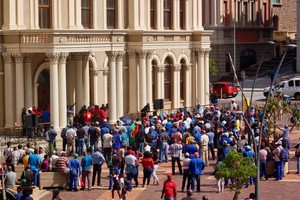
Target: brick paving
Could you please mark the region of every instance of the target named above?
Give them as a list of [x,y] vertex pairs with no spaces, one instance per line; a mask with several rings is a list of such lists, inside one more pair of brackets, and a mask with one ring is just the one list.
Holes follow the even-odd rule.
[[[300,175],[296,174],[296,160],[293,154],[295,149],[291,149],[291,158],[289,163],[290,169],[290,173],[286,175],[282,181],[273,181],[272,177],[269,181],[261,181],[261,187],[260,191],[262,200],[279,200],[283,199],[296,200],[300,199],[296,188],[300,182]],[[166,174],[171,172],[171,162],[167,163],[163,163],[159,165],[157,173],[161,184],[157,186],[152,185],[148,188],[144,188],[140,186],[137,188],[134,187],[132,191],[127,194],[127,199],[130,200],[138,199],[145,200],[153,200],[160,199],[163,181],[166,180]],[[93,187],[91,191],[68,192],[64,190],[60,193],[62,197],[67,200],[75,199],[96,200],[111,200],[111,192],[108,188],[108,169],[104,165],[102,174],[101,187]],[[201,177],[201,192],[193,194],[197,199],[201,199],[203,195],[207,195],[212,200],[228,200],[233,198],[234,194],[235,193],[225,188],[224,193],[218,195],[217,190],[216,181],[213,176],[209,175],[213,172],[213,161],[210,161],[211,165],[204,170],[204,173]],[[42,190],[37,192],[34,196],[36,200],[38,199],[45,200],[51,199],[51,190]],[[181,186],[182,176],[177,173],[174,178],[178,184],[178,200],[186,196],[186,192],[180,192]],[[255,186],[250,186],[247,188],[243,188],[242,199],[248,197],[250,193],[255,191]],[[291,134],[292,148],[300,136],[300,130],[296,130]],[[142,167],[140,167],[139,183],[142,184]],[[118,200],[117,194],[115,192],[115,199]]]

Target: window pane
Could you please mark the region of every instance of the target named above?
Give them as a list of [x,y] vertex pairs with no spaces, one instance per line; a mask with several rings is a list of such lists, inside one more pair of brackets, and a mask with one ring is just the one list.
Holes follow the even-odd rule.
[[84,7],[89,7],[89,0],[81,0],[81,6]]
[[115,7],[115,0],[107,0],[107,8],[111,8],[114,9]]
[[110,28],[114,28],[115,24],[115,16],[114,18],[115,12],[113,11],[109,11],[108,9],[107,14],[107,27]]
[[164,15],[164,27],[170,29],[170,17],[168,12],[165,12]]
[[164,0],[164,9],[170,9],[171,7],[171,5],[169,4],[171,4],[170,1],[171,0]]
[[294,81],[289,81],[288,84],[290,86],[294,86]]

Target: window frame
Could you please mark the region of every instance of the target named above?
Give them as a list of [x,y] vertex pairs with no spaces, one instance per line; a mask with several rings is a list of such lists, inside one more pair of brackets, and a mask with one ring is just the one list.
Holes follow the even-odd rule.
[[[172,0],[164,0],[163,3],[164,1],[163,12],[163,21],[164,29],[169,30],[173,29],[172,28],[172,13],[173,11],[172,6],[173,8]],[[168,8],[169,6],[168,10],[165,6],[167,4],[169,5]],[[166,19],[167,15],[169,19],[167,21]],[[165,23],[168,22],[168,24]]]
[[[107,8],[106,9],[107,19],[106,23],[107,25],[107,29],[115,29],[117,25],[117,0],[113,0],[114,4],[113,2],[114,6],[112,7],[108,7],[109,3],[108,5],[108,1],[111,1],[112,3],[112,0],[106,0],[106,4]],[[112,25],[109,23],[110,21],[108,13],[111,12],[113,13],[112,17],[113,16],[112,22],[113,20],[113,25]]]
[[155,8],[156,2],[155,0],[150,0],[150,27],[151,29],[155,29],[155,17],[156,13],[155,10],[156,12]]
[[[82,26],[86,29],[91,29],[92,27],[92,19],[93,5],[91,0],[81,0],[81,20]],[[84,17],[83,15],[85,14],[83,14],[85,10],[88,10],[87,19],[88,19],[88,23],[84,24],[83,21]],[[82,1],[83,3],[83,1],[87,1],[88,3],[88,7],[83,7]]]
[[185,14],[186,16],[185,9],[185,1],[187,0],[180,0],[179,10],[180,14],[179,13],[180,17],[180,21],[179,24],[181,29],[184,30],[185,28],[185,21],[186,17]]
[[[39,20],[39,25],[40,29],[50,29],[51,27],[51,0],[47,0],[48,2],[48,4],[44,4],[45,2],[45,0],[39,0],[38,4]],[[47,15],[48,19],[45,19],[48,21],[46,22],[48,26],[43,26],[45,25],[44,20],[45,20],[44,18],[44,14],[43,10],[44,11],[46,10],[48,11]]]

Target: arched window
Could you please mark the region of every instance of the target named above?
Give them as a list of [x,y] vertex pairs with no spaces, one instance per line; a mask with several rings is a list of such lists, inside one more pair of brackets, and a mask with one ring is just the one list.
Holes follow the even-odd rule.
[[277,15],[273,16],[273,21],[274,31],[278,31],[279,27],[279,19]]
[[247,50],[242,51],[240,55],[240,68],[246,68],[256,63],[256,55],[255,51],[254,51],[250,49],[245,49]]
[[107,28],[112,29],[116,28],[116,12],[117,14],[116,10],[117,10],[116,8],[117,4],[116,0],[106,0],[107,6]]
[[172,15],[172,4],[171,2],[173,1],[169,0],[164,0],[164,11],[163,9],[164,13],[163,15],[164,17],[164,28],[167,29],[171,29]]
[[170,57],[167,57],[164,62],[165,66],[164,79],[164,99],[167,100],[171,101],[172,97],[172,59],[171,61]]
[[91,28],[92,24],[92,7],[91,2],[92,4],[91,0],[81,0],[81,9],[82,23],[83,27],[87,29]]
[[51,14],[50,16],[51,11],[50,6],[50,0],[39,0],[39,27],[42,29],[46,28],[50,28],[51,27],[50,22],[51,22],[50,18]]

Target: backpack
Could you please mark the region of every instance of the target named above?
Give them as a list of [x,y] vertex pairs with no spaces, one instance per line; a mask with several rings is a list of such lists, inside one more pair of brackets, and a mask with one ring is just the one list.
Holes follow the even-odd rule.
[[285,148],[282,147],[281,150],[279,157],[281,161],[286,162],[288,162],[288,154]]
[[129,182],[129,180],[124,178],[124,188],[125,190],[130,192],[131,190],[132,192],[132,184],[130,180]]

